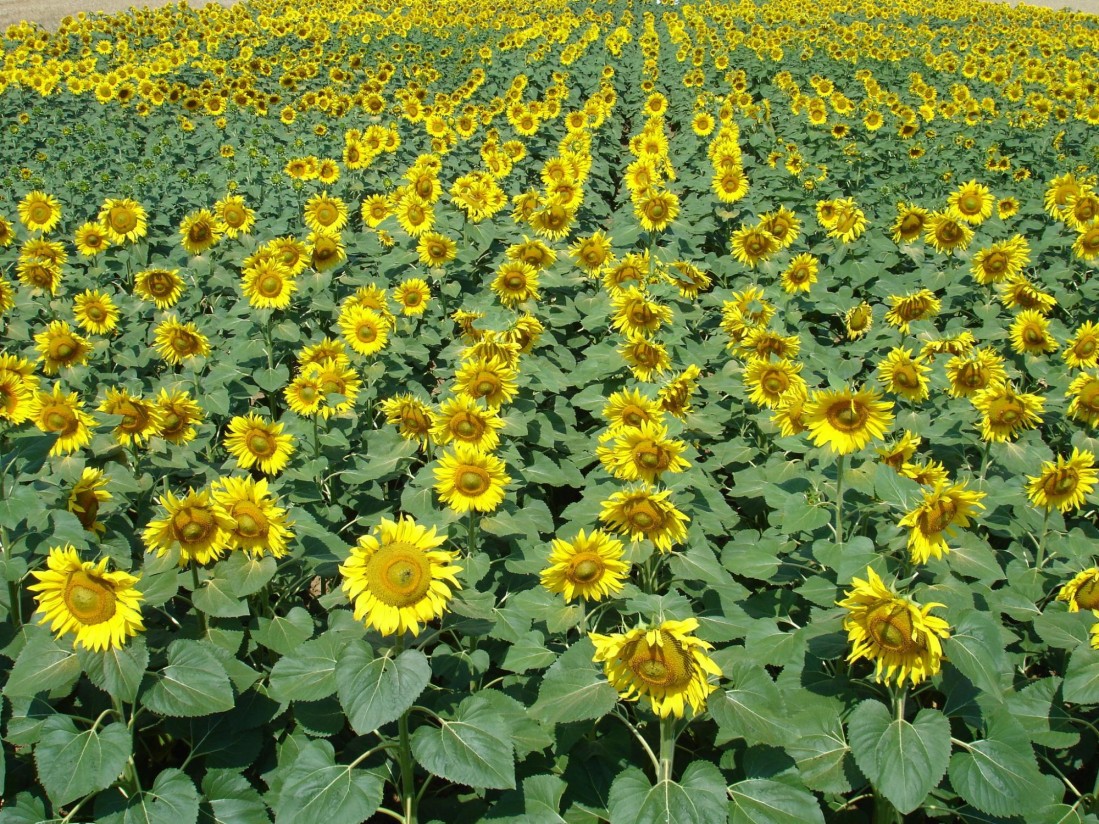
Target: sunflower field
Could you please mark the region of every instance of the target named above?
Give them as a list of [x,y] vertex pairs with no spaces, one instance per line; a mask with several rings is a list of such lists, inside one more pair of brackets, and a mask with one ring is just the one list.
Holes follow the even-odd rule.
[[294,822],[751,823],[949,821],[1099,824],[1099,96],[1099,17],[965,0],[656,2],[647,0],[249,0],[229,8],[188,6],[66,18],[55,33],[25,22],[3,30],[0,90],[0,823],[287,824]]

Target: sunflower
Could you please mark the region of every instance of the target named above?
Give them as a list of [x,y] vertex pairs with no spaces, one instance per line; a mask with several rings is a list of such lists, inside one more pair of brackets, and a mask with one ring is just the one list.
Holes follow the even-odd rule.
[[749,188],[749,182],[741,165],[726,167],[715,174],[711,182],[711,188],[720,202],[727,203],[734,203],[746,196]]
[[[319,376],[322,366],[317,363],[311,363],[296,376],[284,390],[284,394],[289,408],[296,414],[304,417],[322,414],[327,418],[326,396]],[[346,368],[347,364],[339,364],[335,361],[329,361],[333,368]]]
[[1054,219],[1061,219],[1064,209],[1068,204],[1070,198],[1078,196],[1083,192],[1083,181],[1079,180],[1073,173],[1066,173],[1051,180],[1047,187],[1044,197],[1044,208]]
[[1093,368],[1099,365],[1099,325],[1091,321],[1086,321],[1078,327],[1074,334],[1066,343],[1062,355],[1063,359],[1070,368],[1077,369]]
[[630,565],[623,561],[623,543],[599,529],[593,530],[588,536],[582,528],[571,542],[555,538],[552,543],[552,550],[548,559],[550,565],[541,572],[541,583],[548,591],[563,594],[567,604],[578,598],[588,601],[597,601],[616,595],[623,587]]
[[297,290],[297,284],[291,270],[274,258],[261,258],[245,268],[243,272],[242,290],[251,307],[263,309],[285,309],[289,307],[292,294]]
[[473,399],[482,400],[492,409],[496,409],[505,403],[510,402],[517,392],[517,371],[502,360],[496,357],[474,359],[463,363],[456,372],[454,390],[456,394],[465,395]]
[[119,318],[119,312],[109,294],[96,290],[86,290],[74,298],[73,307],[74,318],[79,326],[84,330],[92,334],[107,335],[115,329]]
[[85,412],[76,392],[64,394],[59,384],[55,384],[51,392],[37,391],[29,407],[29,417],[40,430],[48,434],[55,433],[58,437],[49,454],[53,456],[71,453],[89,444],[92,438],[92,428],[95,424],[95,420]]
[[51,261],[36,257],[30,258],[21,258],[16,267],[17,276],[20,283],[32,289],[41,289],[53,295],[57,294],[62,277],[62,268]]
[[764,214],[759,217],[759,226],[773,236],[778,242],[780,250],[787,248],[795,243],[800,235],[801,222],[794,212],[784,207],[780,207],[776,211]]
[[865,387],[854,393],[847,387],[842,390],[816,390],[804,408],[804,417],[811,439],[816,446],[826,446],[835,454],[844,455],[863,449],[872,439],[881,439],[893,422],[892,403],[881,401],[879,392]]
[[995,203],[995,199],[988,188],[974,179],[962,185],[948,196],[948,209],[951,214],[972,225],[978,225],[990,217]]
[[602,232],[598,231],[591,236],[584,238],[579,238],[569,249],[570,254],[575,258],[578,266],[590,274],[595,274],[602,266],[610,261],[612,257],[611,246],[611,239]]
[[400,436],[407,440],[417,441],[420,445],[426,447],[429,442],[432,424],[431,409],[429,405],[410,393],[403,393],[380,402],[379,407],[386,417],[387,423],[397,425]]
[[790,390],[801,390],[803,395],[806,387],[804,379],[800,375],[802,364],[786,359],[772,360],[750,355],[742,376],[742,380],[752,402],[762,407],[776,409]]
[[864,301],[858,305],[847,310],[844,316],[844,326],[848,340],[856,340],[865,336],[873,326],[873,309],[868,302]]
[[680,206],[678,197],[671,192],[653,187],[646,190],[634,199],[634,205],[635,215],[645,231],[650,233],[661,232],[675,219],[678,214]]
[[346,345],[342,340],[330,338],[326,336],[318,343],[303,347],[298,353],[296,358],[298,366],[303,369],[313,363],[320,364],[328,360],[333,360],[343,367],[350,364]]
[[34,398],[32,389],[21,375],[12,371],[0,369],[0,420],[8,421],[12,425],[17,425],[29,419],[31,415]]
[[967,354],[953,357],[947,362],[946,372],[949,383],[947,390],[953,397],[969,397],[993,383],[1007,380],[1002,358],[989,347],[983,347]]
[[692,411],[691,400],[698,388],[698,379],[701,373],[700,368],[694,364],[689,364],[683,371],[669,379],[657,392],[657,400],[662,410],[684,421]]
[[437,412],[431,414],[431,423],[430,438],[440,445],[445,445],[453,441],[466,444],[482,452],[488,452],[496,448],[499,441],[498,431],[504,426],[503,422],[494,411],[482,407],[476,400],[464,395],[458,395],[442,402]]
[[408,235],[418,238],[425,233],[431,230],[434,224],[435,215],[431,204],[414,193],[408,193],[397,202],[394,212],[401,227]]
[[418,278],[408,278],[400,283],[393,291],[393,300],[402,306],[402,313],[407,316],[419,316],[425,312],[431,296],[430,288],[425,280]]
[[101,504],[111,500],[113,496],[104,488],[109,481],[102,470],[85,466],[80,477],[71,490],[67,502],[67,511],[75,515],[85,530],[97,534],[102,534],[106,528],[97,518]]
[[1011,325],[1010,330],[1013,351],[1019,354],[1041,355],[1058,350],[1059,345],[1049,330],[1049,321],[1040,313],[1034,310],[1025,310],[1018,314]]
[[707,696],[718,687],[710,681],[710,676],[721,677],[722,672],[715,662],[707,656],[706,651],[712,649],[711,645],[690,635],[699,625],[697,619],[691,618],[684,621],[667,620],[653,626],[636,628],[624,634],[604,635],[588,633],[595,646],[594,662],[603,662],[605,675],[624,700],[638,700],[643,696],[649,699],[652,711],[660,718],[672,716],[682,719],[688,706],[695,715],[705,710]]
[[941,639],[949,637],[949,627],[946,621],[930,614],[931,609],[943,605],[934,603],[923,606],[898,595],[885,585],[872,568],[867,567],[867,580],[852,578],[854,587],[838,605],[850,611],[843,624],[853,648],[847,660],[852,663],[863,658],[876,661],[875,680],[879,682],[902,684],[907,680],[914,686],[939,672],[941,668],[942,650]]
[[58,636],[75,634],[74,645],[96,652],[122,648],[128,639],[144,629],[140,606],[145,597],[134,587],[141,579],[123,571],[107,572],[108,559],[104,558],[97,562],[82,562],[76,549],[70,545],[50,548],[46,571],[32,571],[38,582],[27,587],[35,596],[42,617],[38,624],[50,624],[50,630]]
[[417,524],[411,518],[405,517],[395,522],[384,518],[370,533],[361,537],[339,569],[343,579],[342,588],[353,605],[355,619],[384,635],[402,634],[407,631],[418,636],[422,625],[442,616],[455,589],[461,588],[455,575],[463,569],[456,565],[457,553],[438,549],[446,540],[446,535],[437,535],[434,527],[429,529]]
[[673,544],[683,543],[686,539],[689,517],[679,510],[670,500],[671,490],[656,490],[643,485],[612,494],[602,505],[599,518],[617,533],[627,535],[634,541],[649,539],[660,552],[670,552]]
[[681,260],[672,262],[664,274],[677,288],[681,297],[687,300],[695,300],[703,290],[709,289],[712,284],[712,278],[701,269],[690,262]]
[[1007,220],[1019,212],[1019,203],[1017,199],[1013,197],[1007,197],[997,201],[997,212],[998,218],[1002,221]]
[[0,216],[0,248],[6,248],[11,246],[15,240],[15,233],[13,225],[7,218]]
[[106,232],[111,242],[115,244],[134,243],[147,235],[147,216],[144,208],[137,202],[131,199],[112,199],[108,198],[104,202],[97,217],[97,222]]
[[636,428],[622,428],[614,431],[615,441],[612,447],[597,447],[597,455],[605,469],[617,478],[628,481],[642,480],[651,484],[656,482],[664,472],[678,473],[688,468],[689,463],[680,456],[687,446],[683,441],[668,437],[667,427],[659,423],[645,422]]
[[249,414],[232,418],[227,428],[224,445],[229,454],[236,458],[240,468],[249,469],[254,466],[266,475],[275,475],[284,469],[295,449],[293,435],[283,434],[284,424],[268,421],[256,413]]
[[819,259],[809,253],[803,253],[793,257],[781,275],[781,283],[784,290],[789,294],[795,294],[799,292],[808,293],[812,285],[816,283],[819,269]]
[[1028,476],[1027,494],[1032,503],[1047,510],[1058,509],[1063,513],[1081,507],[1099,479],[1099,471],[1094,468],[1094,454],[1074,447],[1071,457],[1057,456],[1056,461],[1043,462],[1038,476]]
[[970,398],[974,406],[982,415],[980,426],[981,436],[984,440],[1002,442],[1012,439],[1022,430],[1034,428],[1042,422],[1041,414],[1044,406],[1044,398],[1038,395],[1016,392],[1011,382],[993,382]]
[[113,434],[121,446],[139,445],[156,433],[161,425],[158,408],[153,404],[136,395],[132,395],[125,389],[107,388],[105,398],[97,410],[107,414],[121,416],[122,420],[113,430]]
[[737,261],[747,266],[754,268],[758,263],[767,259],[779,249],[779,241],[765,229],[759,226],[743,226],[731,235],[732,254]]
[[40,191],[32,191],[23,198],[18,205],[19,219],[28,230],[47,233],[53,230],[61,220],[60,202],[53,196]]
[[672,321],[672,309],[651,299],[642,287],[631,286],[620,291],[612,297],[612,305],[615,311],[611,319],[612,327],[627,335],[654,334],[663,325]]
[[163,310],[172,308],[182,295],[184,282],[175,269],[169,270],[160,268],[141,271],[135,275],[134,291],[141,299],[153,302],[157,308]]
[[202,209],[186,215],[180,225],[179,231],[183,248],[192,255],[199,255],[211,248],[220,240],[223,231],[221,223],[209,209]]
[[862,209],[857,206],[853,199],[848,198],[835,201],[835,217],[827,232],[828,236],[839,240],[844,243],[852,243],[864,233],[868,223]]
[[960,221],[952,213],[936,212],[928,216],[925,224],[924,233],[925,240],[938,252],[950,254],[957,249],[965,249],[971,241],[973,236],[973,230],[966,225],[964,221]]
[[662,343],[648,338],[643,334],[627,331],[625,335],[625,342],[619,346],[617,350],[629,367],[634,376],[639,380],[647,382],[668,371],[671,366],[671,361],[666,348]]
[[247,206],[242,196],[236,195],[228,195],[215,203],[214,211],[223,228],[226,237],[231,238],[250,233],[255,224],[255,212]]
[[664,413],[660,403],[649,398],[636,389],[620,390],[610,395],[602,411],[602,416],[607,421],[610,432],[616,432],[622,429],[639,429],[646,423],[658,424],[662,422]]
[[897,215],[892,226],[892,239],[897,243],[910,243],[916,240],[924,231],[929,215],[928,210],[915,204],[907,203],[900,203],[897,207]]
[[1017,275],[998,285],[1000,299],[1006,308],[1013,309],[1035,310],[1042,315],[1048,315],[1058,303],[1053,296],[1043,292],[1033,284],[1023,275]]
[[806,430],[804,419],[805,406],[808,400],[807,387],[802,383],[794,383],[781,397],[771,417],[771,422],[779,428],[782,437],[792,437],[800,434]]
[[365,356],[375,355],[387,346],[389,328],[382,316],[372,309],[360,306],[352,306],[340,312],[339,323],[343,337],[355,352]]
[[39,353],[43,371],[48,375],[57,374],[61,368],[83,365],[88,362],[92,347],[87,339],[75,333],[65,321],[52,321],[46,330],[35,335],[36,347]]
[[487,330],[477,341],[461,350],[460,357],[463,361],[471,361],[496,358],[513,369],[517,369],[519,365],[520,353],[520,347],[518,343],[509,339],[502,333]]
[[447,236],[436,232],[427,232],[420,236],[417,245],[417,252],[419,260],[423,265],[436,268],[444,266],[451,261],[455,259],[457,251],[457,245],[454,240]]
[[1067,412],[1070,417],[1085,423],[1093,427],[1099,426],[1099,374],[1086,372],[1079,375],[1071,382],[1065,395],[1071,399]]
[[919,357],[914,358],[911,350],[904,348],[894,348],[877,366],[879,379],[887,392],[904,398],[912,402],[921,402],[929,397],[930,382],[927,377],[930,373],[930,368],[921,362]]
[[197,434],[197,426],[203,422],[203,410],[186,390],[174,390],[170,392],[162,388],[155,402],[160,422],[157,434],[172,444],[181,445],[194,439]]
[[504,462],[490,453],[482,452],[462,441],[455,441],[452,450],[443,453],[434,472],[436,480],[435,489],[441,501],[458,514],[473,510],[480,512],[493,512],[505,497],[505,487],[512,479],[506,474]]
[[941,300],[930,290],[925,288],[902,296],[889,295],[890,308],[885,317],[886,321],[906,334],[910,331],[910,325],[915,322],[931,318],[938,314],[941,309]]
[[531,265],[518,261],[506,261],[499,266],[491,287],[493,291],[505,306],[514,307],[528,300],[540,300],[538,271]]
[[278,499],[269,492],[267,480],[263,479],[225,477],[218,480],[212,487],[213,497],[235,524],[229,533],[228,544],[229,549],[239,548],[256,559],[268,554],[277,559],[288,554],[288,544],[294,537],[292,530],[293,522],[288,520],[286,510],[278,505]]
[[538,342],[545,330],[541,322],[535,317],[529,313],[521,316],[514,321],[511,327],[504,331],[503,335],[505,339],[518,345],[520,354],[528,354]]
[[92,257],[105,251],[111,245],[111,240],[106,230],[98,223],[87,222],[77,229],[74,236],[74,243],[79,253],[86,257]]
[[229,547],[235,524],[223,507],[213,498],[210,490],[195,491],[192,487],[182,499],[169,492],[157,499],[165,511],[165,518],[151,521],[143,532],[142,537],[148,551],[156,551],[159,558],[177,544],[180,548],[179,567],[186,567],[190,562],[202,565],[218,560]]
[[304,221],[309,229],[317,233],[339,233],[348,222],[348,208],[342,199],[329,195],[326,191],[311,196],[306,203],[304,209]]
[[1099,568],[1092,567],[1078,573],[1072,580],[1061,588],[1056,599],[1067,602],[1069,612],[1077,612],[1081,610],[1099,610]]
[[577,208],[567,206],[557,198],[551,198],[532,214],[530,221],[531,228],[539,235],[554,240],[565,239],[571,230],[572,223],[576,216]]
[[1023,268],[1030,260],[1030,247],[1023,235],[1016,235],[1011,239],[980,250],[973,255],[971,270],[977,282],[983,285],[998,283],[1015,278],[1022,273]]
[[980,502],[987,494],[983,492],[969,490],[964,482],[948,486],[944,483],[936,484],[932,490],[924,492],[922,501],[901,519],[898,526],[909,528],[908,548],[913,563],[926,563],[932,555],[939,559],[949,550],[945,539],[955,533],[955,527],[967,527],[975,510],[985,508]]
[[180,365],[195,357],[207,357],[211,352],[208,338],[200,332],[194,322],[182,323],[173,315],[164,319],[156,328],[154,334],[155,347],[158,353],[164,360],[173,365]]
[[941,462],[931,460],[924,462],[905,463],[900,469],[898,474],[913,481],[921,486],[934,487],[947,484],[950,479],[949,472]]
[[1088,261],[1099,258],[1099,218],[1079,227],[1077,236],[1072,247],[1074,255],[1081,260]]
[[314,231],[309,234],[306,241],[311,253],[310,262],[315,272],[323,272],[334,268],[346,259],[346,245],[339,234],[318,233]]
[[881,462],[899,473],[906,467],[915,455],[917,449],[922,441],[920,436],[905,429],[897,440],[885,448],[880,448],[875,450]]
[[536,239],[532,240],[525,237],[523,242],[509,246],[506,252],[508,259],[522,262],[530,265],[540,272],[553,264],[557,258],[556,252],[540,240]]
[[[361,380],[356,372],[350,365],[332,360],[308,365],[287,388],[285,394],[291,409],[301,415],[319,414],[326,419],[345,412],[353,408],[361,386]],[[330,399],[330,395],[340,395],[343,399],[333,404]]]
[[275,258],[290,270],[292,276],[296,276],[302,273],[308,266],[310,262],[310,250],[305,243],[293,237],[288,236],[273,239],[264,244],[263,249],[270,252]]

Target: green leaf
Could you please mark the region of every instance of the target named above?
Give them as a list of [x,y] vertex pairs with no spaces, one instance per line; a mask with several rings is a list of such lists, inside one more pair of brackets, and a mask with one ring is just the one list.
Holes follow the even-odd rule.
[[220,576],[215,568],[215,574],[201,583],[198,589],[192,593],[192,602],[196,608],[213,617],[228,618],[242,617],[250,613],[247,603],[237,597],[228,579]]
[[619,699],[617,691],[608,683],[601,670],[593,663],[594,647],[589,639],[584,638],[571,646],[546,673],[542,681],[537,700],[530,710],[531,717],[547,724],[552,724],[588,720],[599,718],[611,711]]
[[921,709],[912,724],[902,719],[892,719],[887,707],[873,699],[860,703],[851,714],[848,724],[848,732],[855,761],[873,785],[902,813],[906,814],[918,808],[931,790],[937,785],[946,771],[951,751],[949,722],[938,710]]
[[827,728],[820,731],[807,732],[801,729],[785,747],[787,753],[796,761],[799,773],[806,786],[814,790],[841,794],[850,791],[851,787],[845,768],[850,748],[846,740],[842,724],[838,718],[826,720]]
[[608,802],[611,824],[716,824],[727,819],[725,782],[718,768],[709,762],[696,761],[690,764],[684,772],[680,782],[663,780],[652,786],[644,772],[635,767],[629,767],[616,778],[611,787]]
[[199,812],[199,795],[191,779],[179,769],[168,768],[158,774],[151,788],[131,798],[122,816],[111,816],[101,819],[102,824],[196,824]]
[[739,662],[725,674],[732,685],[730,689],[720,690],[708,698],[707,707],[720,728],[717,744],[742,737],[748,745],[765,744],[782,746],[791,739],[791,730],[788,713],[779,690],[763,667]]
[[406,650],[396,657],[374,657],[365,642],[357,641],[348,644],[340,655],[336,668],[335,676],[340,703],[353,730],[363,736],[397,719],[414,703],[430,681],[431,669],[426,657],[421,651],[412,649]]
[[258,628],[252,635],[256,642],[280,655],[288,655],[311,637],[314,628],[312,618],[303,607],[296,606],[284,617],[258,618]]
[[767,779],[749,779],[730,786],[728,790],[731,800],[729,807],[729,824],[823,824],[825,819],[815,797],[809,792],[778,781]]
[[997,621],[988,613],[969,610],[959,614],[958,621],[951,635],[944,643],[944,657],[948,660],[979,689],[999,701],[1003,695],[1002,678],[1008,669],[1004,647]]
[[197,717],[231,710],[234,705],[233,690],[225,669],[217,657],[197,641],[179,639],[168,646],[168,665],[160,672],[156,681],[143,699],[144,705],[153,712],[170,717]]
[[950,760],[948,772],[951,784],[962,798],[976,808],[991,815],[1008,817],[1021,815],[1046,803],[1048,794],[1042,785],[1042,776],[1037,767],[1033,752],[1028,745],[1024,748],[992,739],[984,739],[972,743],[963,751],[956,752]]
[[202,824],[270,824],[267,808],[258,792],[247,779],[235,771],[226,769],[213,769],[207,771],[202,782],[202,795],[204,800],[200,809],[200,820]]
[[565,819],[561,817],[559,810],[562,798],[567,787],[564,781],[557,775],[535,775],[523,780],[523,792],[525,804],[525,819],[528,824],[565,824]]
[[273,699],[282,702],[294,700],[315,701],[325,698],[335,693],[337,689],[335,670],[341,649],[348,641],[337,633],[329,632],[314,639],[303,643],[277,661],[270,674],[270,694]]
[[461,702],[453,720],[441,720],[441,727],[420,726],[412,736],[412,751],[417,761],[429,772],[452,782],[480,788],[501,789],[514,789],[516,785],[513,743],[509,726],[497,710],[493,701],[480,694],[473,694]]
[[1065,675],[1063,687],[1063,697],[1066,702],[1080,704],[1092,704],[1099,703],[1099,650],[1094,650],[1088,645],[1082,645],[1072,653]]
[[341,764],[335,764],[333,745],[326,741],[311,741],[299,751],[286,774],[274,808],[276,824],[293,824],[297,822],[319,822],[325,824],[357,824],[371,817],[382,801],[383,781],[371,772]]
[[5,805],[0,811],[0,824],[42,824],[42,822],[47,821],[44,802],[41,798],[24,792],[17,795],[11,804],[5,798]]
[[53,716],[42,725],[45,733],[35,748],[34,754],[40,780],[50,799],[57,806],[62,806],[91,793],[107,788],[117,779],[131,754],[131,742],[129,730],[121,723],[111,723],[97,730],[78,732],[71,719],[66,716]]
[[138,636],[121,648],[110,648],[101,652],[79,649],[78,654],[84,670],[92,682],[109,694],[129,703],[134,702],[149,662],[149,654],[144,637]]
[[278,565],[276,559],[271,556],[255,558],[244,552],[233,552],[225,560],[220,562],[217,567],[229,584],[231,592],[238,598],[246,597],[260,591],[276,574]]
[[557,654],[545,647],[543,633],[532,630],[521,637],[510,646],[502,664],[502,668],[510,672],[521,673],[531,670],[543,669],[554,663],[557,659]]
[[71,641],[63,643],[56,640],[43,628],[35,633],[19,653],[4,689],[4,693],[10,697],[28,697],[43,692],[49,692],[72,685],[80,677],[81,667],[79,659],[72,647]]

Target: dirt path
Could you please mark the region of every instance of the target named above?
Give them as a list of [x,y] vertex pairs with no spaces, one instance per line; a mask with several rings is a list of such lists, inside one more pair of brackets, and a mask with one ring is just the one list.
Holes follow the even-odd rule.
[[[167,5],[171,0],[0,0],[0,29],[25,19],[37,22],[49,29],[55,29],[63,17],[75,14],[80,10],[115,12],[127,10],[138,2],[143,6],[156,7]],[[1027,4],[1056,9],[1068,8],[1099,15],[1099,0],[1026,0]],[[237,0],[206,0],[228,6]],[[194,0],[192,6],[206,5],[202,0]],[[1012,5],[1019,5],[1021,0],[1006,0]]]

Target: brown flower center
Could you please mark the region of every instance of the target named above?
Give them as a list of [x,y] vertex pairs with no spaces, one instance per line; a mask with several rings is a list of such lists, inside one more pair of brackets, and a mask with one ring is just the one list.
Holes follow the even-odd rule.
[[108,582],[82,570],[71,573],[65,585],[63,599],[70,613],[83,625],[95,625],[110,620],[115,614],[117,600],[114,589]]
[[370,557],[366,564],[365,575],[371,595],[388,606],[400,608],[410,606],[420,601],[429,591],[432,579],[430,561],[420,549],[408,543],[398,542],[390,545],[384,545]]

